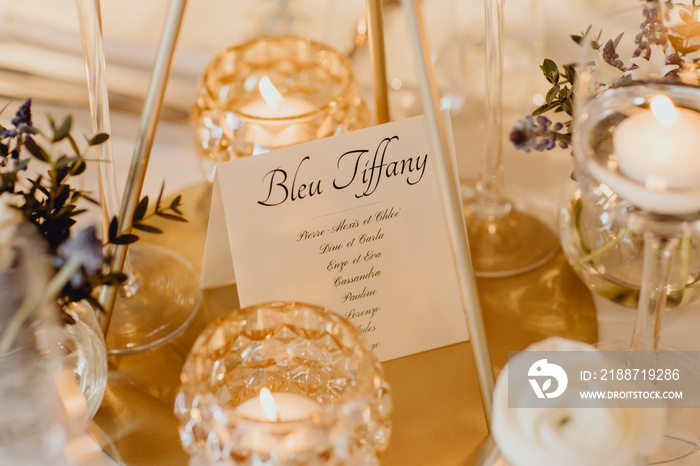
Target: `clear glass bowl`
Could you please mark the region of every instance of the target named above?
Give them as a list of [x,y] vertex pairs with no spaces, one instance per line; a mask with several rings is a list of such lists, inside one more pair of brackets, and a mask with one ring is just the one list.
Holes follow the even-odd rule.
[[85,398],[87,405],[85,416],[85,426],[89,423],[98,411],[106,388],[108,372],[107,357],[107,352],[103,335],[96,317],[94,307],[84,301],[70,303],[64,311],[75,321],[64,325],[66,337],[63,341],[59,343],[67,366],[72,369],[79,387]]
[[[559,211],[559,224],[560,240],[563,251],[572,268],[591,291],[615,303],[636,309],[638,305],[642,274],[644,242],[643,234],[632,226],[631,217],[638,209],[620,197],[604,183],[596,182],[582,170],[576,170],[577,182],[568,184],[562,192]],[[670,275],[674,279],[666,291],[668,308],[685,305],[697,299],[700,288],[700,239],[695,235],[689,235],[681,241],[680,253],[673,257]]]
[[[350,60],[334,49],[308,39],[293,37],[266,37],[223,50],[208,64],[197,86],[196,102],[191,111],[191,121],[195,129],[195,142],[206,174],[211,181],[215,163],[265,152],[270,150],[363,128],[370,123],[370,113],[355,82]],[[265,76],[281,96],[280,103],[266,103],[259,87]]]
[[[573,134],[574,155],[578,163],[593,177],[642,210],[665,215],[680,215],[700,211],[700,175],[692,150],[700,119],[700,76],[697,71],[698,51],[693,39],[700,24],[697,18],[697,7],[666,2],[645,2],[636,7],[625,9],[594,22],[580,41],[575,102],[575,130]],[[668,102],[666,107],[654,108],[654,100]]]
[[[694,160],[693,143],[685,143],[686,138],[696,137],[700,111],[700,76],[695,68],[699,53],[689,39],[700,25],[697,19],[697,7],[666,2],[645,2],[635,7],[624,9],[595,21],[580,41],[573,141],[578,186],[566,193],[560,205],[560,234],[562,246],[570,264],[592,291],[611,300],[632,308],[639,307],[645,249],[655,250],[653,238],[663,238],[661,245],[673,245],[673,252],[668,248],[669,266],[662,283],[653,285],[647,280],[647,289],[663,290],[666,308],[691,303],[697,296],[697,284],[700,277],[700,241],[698,237],[700,204],[700,173]],[[653,102],[668,101],[672,112],[657,112]]]
[[[195,464],[240,465],[263,464],[280,465],[377,465],[377,454],[387,447],[391,430],[391,395],[381,367],[355,327],[343,318],[323,308],[303,303],[276,302],[263,304],[232,312],[211,324],[197,339],[183,367],[180,389],[175,401],[175,412],[179,420],[181,442]],[[279,398],[295,398],[299,403],[292,402],[285,407],[295,411],[309,405],[318,407],[300,415],[278,421],[252,416],[241,406],[254,404],[265,387]]]

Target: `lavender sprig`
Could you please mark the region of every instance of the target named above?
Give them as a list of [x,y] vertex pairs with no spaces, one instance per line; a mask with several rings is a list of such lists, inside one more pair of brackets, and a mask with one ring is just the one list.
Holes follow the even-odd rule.
[[565,126],[560,122],[553,124],[551,120],[543,115],[539,115],[534,118],[529,115],[518,121],[510,132],[510,140],[514,144],[516,149],[522,150],[528,154],[531,150],[541,151],[550,150],[556,147],[558,142],[559,147],[564,148],[569,148],[570,138],[570,134],[560,132]]
[[[105,259],[101,255],[102,244],[95,236],[94,228],[75,234],[72,230],[77,221],[76,217],[85,211],[78,203],[84,201],[98,204],[89,192],[71,186],[71,178],[80,175],[85,171],[87,162],[84,152],[108,140],[109,135],[101,133],[86,139],[87,148],[83,151],[71,134],[72,120],[70,115],[58,123],[49,117],[52,134],[48,135],[33,126],[31,100],[27,100],[20,106],[11,122],[11,127],[0,126],[0,193],[18,198],[17,206],[26,220],[33,224],[47,243],[56,274],[61,273],[68,264],[75,264],[73,257],[82,258],[79,265],[63,283],[63,288],[56,296],[60,308],[74,301],[87,300],[99,308],[99,304],[94,297],[95,288],[104,285],[116,285],[126,280],[126,275],[119,273],[109,273],[103,270]],[[147,214],[149,203],[147,195],[142,199],[133,218],[133,228],[150,233],[161,233],[160,229],[146,222],[153,215],[176,221],[187,222],[180,210],[182,196],[178,196],[169,204],[161,205],[162,189],[152,214]],[[117,234],[115,218],[105,242],[115,244],[129,244],[139,240],[138,236],[131,234]],[[45,173],[33,177],[24,173],[32,159],[48,167]],[[57,148],[67,148],[67,152],[55,153]],[[64,314],[64,320],[70,321],[69,315]],[[44,139],[48,144],[38,143]],[[92,254],[99,250],[100,255]]]
[[102,245],[95,235],[95,230],[92,226],[81,231],[73,238],[68,239],[59,249],[59,256],[62,260],[62,264],[50,281],[43,293],[29,293],[24,299],[19,309],[13,314],[0,338],[0,354],[7,352],[16,338],[23,324],[41,302],[56,299],[65,285],[77,279],[82,282],[84,273],[97,274],[103,264]]

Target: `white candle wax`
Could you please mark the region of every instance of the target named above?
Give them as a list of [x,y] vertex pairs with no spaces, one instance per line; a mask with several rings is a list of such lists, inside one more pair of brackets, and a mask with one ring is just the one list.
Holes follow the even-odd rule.
[[242,106],[238,111],[242,114],[257,118],[263,118],[268,121],[248,121],[245,140],[258,146],[254,149],[253,154],[266,150],[283,147],[306,141],[308,138],[304,130],[303,121],[295,121],[291,119],[316,111],[316,107],[308,101],[294,96],[283,96],[271,82],[267,76],[263,76],[260,80],[258,86],[261,97]]
[[234,412],[238,415],[247,419],[272,422],[296,421],[297,420],[309,419],[315,413],[320,412],[322,408],[320,404],[306,397],[295,394],[280,392],[275,392],[271,394],[276,408],[276,415],[271,419],[266,415],[259,397],[254,397],[245,401],[235,408]]
[[641,111],[623,120],[613,134],[613,142],[619,171],[626,176],[645,185],[649,190],[656,191],[689,189],[700,186],[700,160],[697,155],[700,150],[700,113],[682,108],[674,108],[668,100],[670,114],[656,115],[650,110]]
[[282,392],[272,393],[268,392],[268,398],[272,399],[274,408],[271,413],[269,406],[262,406],[266,401],[263,396],[249,399],[235,408],[234,413],[243,418],[261,422],[256,425],[249,425],[239,438],[239,447],[263,454],[275,453],[279,456],[312,449],[316,446],[317,440],[310,436],[308,429],[289,426],[294,429],[287,435],[278,436],[280,428],[285,429],[284,422],[303,421],[309,420],[315,413],[319,413],[323,409],[320,404],[304,396]]
[[304,128],[304,121],[271,120],[275,118],[287,118],[302,115],[316,110],[315,106],[301,99],[289,97],[282,97],[274,108],[261,98],[243,106],[240,110],[244,114],[256,117],[272,119],[268,121],[249,121],[245,140],[255,144],[264,149],[270,149],[279,148],[307,141],[308,137]]
[[251,102],[241,107],[240,112],[247,115],[255,117],[272,119],[277,118],[286,118],[298,116],[315,111],[316,107],[308,101],[300,98],[289,96],[283,96],[275,106],[267,103],[262,97]]

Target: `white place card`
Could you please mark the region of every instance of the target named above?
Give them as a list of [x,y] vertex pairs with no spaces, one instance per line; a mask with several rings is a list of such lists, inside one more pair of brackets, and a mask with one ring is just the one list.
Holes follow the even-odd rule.
[[219,164],[216,171],[201,285],[206,288],[235,281],[242,307],[274,300],[300,301],[323,306],[347,318],[360,330],[380,361],[384,361],[468,340],[462,300],[436,173],[436,155],[431,151],[424,117],[416,117]]

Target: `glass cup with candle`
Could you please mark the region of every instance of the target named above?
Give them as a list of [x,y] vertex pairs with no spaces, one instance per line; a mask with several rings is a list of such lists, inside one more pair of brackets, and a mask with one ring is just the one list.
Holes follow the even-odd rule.
[[337,465],[377,465],[377,454],[386,448],[391,430],[391,396],[381,367],[355,327],[343,318],[323,308],[302,303],[276,302],[261,304],[232,312],[213,323],[198,337],[184,365],[181,377],[182,385],[176,398],[175,411],[180,423],[180,436],[184,447],[193,460],[202,464]]
[[[655,2],[619,12],[593,24],[581,41],[581,55],[578,65],[579,80],[576,89],[574,141],[576,166],[583,197],[597,190],[618,206],[614,215],[603,216],[613,211],[602,211],[595,221],[608,223],[617,232],[607,241],[573,263],[597,271],[597,278],[604,277],[624,287],[636,288],[637,293],[632,305],[637,309],[632,341],[625,346],[638,351],[660,351],[661,347],[662,315],[668,307],[695,300],[700,272],[700,172],[695,154],[700,138],[700,79],[692,56],[695,52],[691,39],[700,26],[696,18],[696,7]],[[652,462],[670,461],[700,448],[700,430],[695,425],[675,428],[672,414],[665,441]],[[639,256],[624,267],[606,267],[615,256],[624,259],[632,254]],[[587,237],[588,225],[580,222],[585,218],[578,214],[577,226],[582,239]],[[565,248],[570,259],[575,248]]]
[[274,149],[363,128],[370,123],[369,111],[356,85],[349,59],[334,49],[308,39],[293,37],[265,37],[221,51],[207,66],[197,87],[197,98],[191,113],[191,120],[195,128],[195,140],[205,173],[211,181],[216,163],[246,156],[259,154]]
[[[560,226],[562,246],[572,266],[595,293],[629,307],[637,308],[642,277],[643,235],[628,223],[641,210],[674,215],[692,210],[697,188],[693,187],[700,171],[692,161],[693,153],[689,148],[697,144],[697,132],[692,129],[699,119],[695,109],[700,80],[692,62],[694,55],[685,45],[684,34],[700,25],[693,17],[694,8],[678,5],[674,7],[645,5],[608,16],[593,24],[583,40],[578,68],[574,138],[577,190],[562,203]],[[697,294],[696,286],[700,277],[700,241],[691,237],[682,243],[684,254],[674,259],[672,276],[679,277],[667,290],[667,305],[676,307],[693,301]]]

